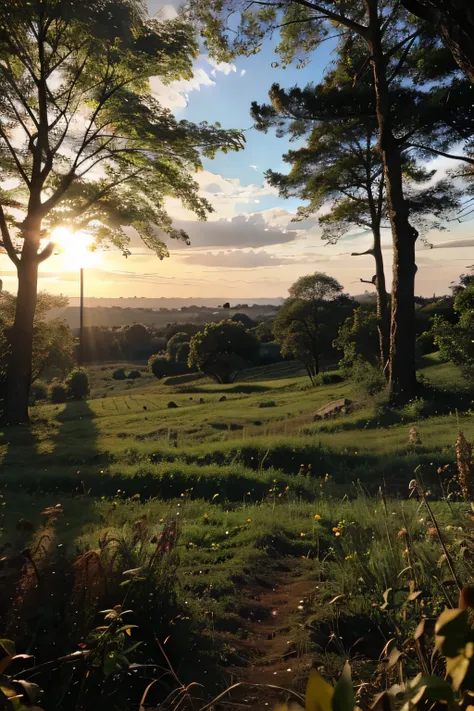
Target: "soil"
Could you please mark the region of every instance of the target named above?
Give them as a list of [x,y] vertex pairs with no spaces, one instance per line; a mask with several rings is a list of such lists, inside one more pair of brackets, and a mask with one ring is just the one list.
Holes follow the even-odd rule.
[[[277,705],[287,701],[298,702],[298,698],[292,692],[304,693],[304,685],[313,661],[307,650],[307,637],[304,626],[304,612],[309,599],[314,594],[317,582],[303,573],[296,575],[292,572],[282,574],[280,583],[267,590],[260,589],[253,595],[249,591],[249,601],[253,602],[258,613],[252,616],[246,629],[247,638],[241,643],[252,657],[252,664],[247,667],[232,668],[234,683],[244,682],[244,684],[233,691],[227,700],[232,708],[252,707],[252,711],[269,711]],[[268,688],[267,685],[275,686],[280,688]]]

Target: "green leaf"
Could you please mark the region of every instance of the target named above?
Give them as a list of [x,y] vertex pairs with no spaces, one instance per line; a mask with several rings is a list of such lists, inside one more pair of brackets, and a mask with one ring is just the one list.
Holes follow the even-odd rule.
[[354,702],[355,700],[351,675],[351,668],[349,662],[346,661],[341,675],[334,689],[334,692],[332,700],[332,707],[333,711],[354,711]]
[[15,643],[11,640],[3,638],[4,639],[0,639],[0,645],[4,650],[7,654],[13,657],[16,653],[16,650]]
[[329,683],[324,680],[318,672],[312,671],[309,677],[306,689],[306,711],[332,711],[332,702],[334,691],[333,687]]

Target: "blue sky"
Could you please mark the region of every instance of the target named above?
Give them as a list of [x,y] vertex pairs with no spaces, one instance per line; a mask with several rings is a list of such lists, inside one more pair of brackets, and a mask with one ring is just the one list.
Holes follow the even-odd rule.
[[[88,283],[95,296],[202,297],[219,297],[232,300],[286,296],[288,288],[300,275],[321,270],[335,276],[349,293],[357,294],[366,290],[359,278],[370,279],[375,271],[371,256],[351,258],[351,251],[363,251],[370,246],[371,238],[358,230],[334,246],[327,246],[322,240],[316,216],[303,224],[291,222],[299,202],[280,198],[276,190],[265,183],[264,171],[270,168],[283,171],[287,169],[281,158],[290,145],[288,140],[254,131],[249,113],[251,101],[266,102],[271,84],[278,81],[283,87],[318,82],[331,59],[331,44],[325,42],[304,69],[270,67],[277,57],[273,51],[278,38],[266,42],[261,52],[249,58],[240,57],[230,64],[212,62],[203,48],[195,63],[194,78],[165,87],[157,80],[151,81],[155,96],[179,117],[194,121],[218,121],[226,128],[245,129],[246,149],[238,153],[220,154],[213,160],[204,159],[204,170],[196,175],[202,195],[209,199],[215,210],[206,223],[200,223],[176,201],[170,201],[169,210],[178,227],[186,228],[191,238],[191,247],[170,243],[171,257],[161,262],[139,245],[135,245],[128,261],[115,252],[104,254],[89,267]],[[451,223],[449,231],[427,234],[435,249],[418,246],[417,294],[427,295],[447,293],[450,283],[473,262],[474,220],[463,224]],[[42,265],[40,287],[56,293],[77,294],[78,274],[60,255]],[[174,15],[176,4],[149,0],[151,12],[165,19]],[[390,286],[392,262],[389,231],[383,237],[386,272]],[[2,262],[5,287],[14,290],[15,277],[12,269]],[[432,162],[442,176],[454,163],[444,158]]]

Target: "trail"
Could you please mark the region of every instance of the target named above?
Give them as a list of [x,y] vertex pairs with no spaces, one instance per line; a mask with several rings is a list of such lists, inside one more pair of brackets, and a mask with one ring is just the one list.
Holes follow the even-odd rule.
[[[308,602],[315,590],[317,582],[302,574],[295,577],[294,573],[284,573],[279,584],[267,590],[259,589],[257,593],[249,599],[256,602],[261,613],[260,618],[251,620],[247,626],[248,635],[243,644],[254,656],[251,666],[232,670],[235,680],[255,684],[274,685],[301,692],[311,666],[311,658],[306,649],[306,636],[303,623],[305,610]],[[268,711],[276,705],[290,699],[294,702],[297,698],[279,690],[244,686],[235,691],[230,699],[232,708],[251,707],[253,711]]]

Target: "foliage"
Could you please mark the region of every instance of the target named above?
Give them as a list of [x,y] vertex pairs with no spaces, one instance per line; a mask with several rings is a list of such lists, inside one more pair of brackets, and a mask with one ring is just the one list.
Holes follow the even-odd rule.
[[1,707],[7,711],[25,711],[30,708],[34,711],[42,711],[42,708],[38,705],[42,692],[38,685],[28,680],[29,670],[26,671],[26,679],[19,678],[17,672],[10,675],[7,671],[12,663],[31,659],[33,655],[25,654],[17,654],[15,642],[9,639],[0,639],[0,648],[1,652],[0,667],[0,701]]
[[358,357],[352,363],[351,378],[363,392],[371,397],[386,390],[387,384],[386,380],[380,368]]
[[461,370],[465,378],[472,382],[474,381],[474,285],[469,285],[457,293],[454,304],[455,311],[458,315],[458,322],[454,325],[440,316],[435,316],[433,320],[432,332],[435,343],[438,347],[442,356],[457,365]]
[[148,367],[150,371],[156,378],[160,379],[168,376],[181,375],[189,372],[185,364],[178,361],[170,360],[168,356],[164,354],[156,354],[151,356],[148,362]]
[[133,369],[129,371],[126,376],[128,380],[134,380],[140,378],[141,378],[141,372],[137,370]]
[[[46,292],[38,292],[34,323],[32,370],[32,383],[48,370],[59,372],[62,376],[72,368],[74,343],[70,328],[63,319],[50,317],[50,312],[54,309],[64,308],[68,303],[67,297],[50,294]],[[8,343],[9,330],[13,324],[16,306],[16,296],[6,291],[0,291],[0,358],[6,359],[9,350]]]
[[187,333],[183,332],[177,332],[169,340],[167,344],[167,352],[169,360],[183,363],[187,362],[189,354],[189,344],[191,340],[191,336]]
[[358,359],[361,358],[371,364],[376,365],[380,365],[379,336],[377,328],[379,320],[375,312],[360,307],[355,309],[353,315],[348,317],[340,327],[336,338],[334,341],[334,347],[338,350],[343,352],[343,356],[339,364],[345,368],[351,368]]
[[190,368],[196,368],[200,371],[212,377],[219,383],[230,383],[243,368],[248,366],[258,358],[259,349],[258,342],[254,335],[246,330],[240,323],[229,320],[224,320],[218,323],[207,324],[203,331],[196,334],[191,340],[188,364]]
[[245,329],[249,330],[255,328],[256,324],[247,314],[243,313],[235,313],[231,318],[231,320],[237,323],[241,323]]
[[[12,333],[7,398],[8,422],[27,422],[31,364],[31,345],[38,266],[53,254],[58,236],[54,228],[66,227],[72,244],[77,232],[87,232],[96,245],[114,245],[129,255],[130,227],[161,260],[169,254],[164,237],[190,242],[184,230],[175,228],[165,206],[168,198],[176,198],[199,218],[204,220],[213,207],[201,196],[193,174],[202,167],[203,157],[212,158],[218,150],[239,150],[245,141],[241,133],[204,122],[197,125],[185,120],[179,120],[153,96],[150,81],[190,80],[198,45],[194,27],[180,17],[161,21],[149,17],[142,0],[88,0],[78,3],[49,0],[20,0],[2,5],[0,13],[0,116],[0,177],[3,185],[8,179],[10,187],[2,190],[0,211],[1,245],[18,271],[19,293]],[[18,393],[18,402],[11,402],[13,391]]]
[[116,369],[115,369],[112,374],[112,378],[115,380],[124,380],[127,378],[126,369],[125,367],[120,367]]
[[66,402],[67,396],[68,395],[67,388],[63,385],[59,383],[53,383],[50,388],[50,399],[53,404],[60,404]]
[[336,279],[324,273],[316,272],[312,274],[300,277],[289,289],[290,298],[308,302],[316,302],[326,300],[334,300],[342,291],[342,287]]
[[273,325],[273,320],[269,319],[260,322],[252,331],[258,340],[262,343],[269,343],[274,340]]
[[89,376],[87,370],[82,368],[77,368],[70,373],[65,383],[67,390],[68,397],[74,400],[81,400],[87,398],[90,393],[90,387]]
[[38,380],[33,384],[30,392],[30,396],[31,404],[36,404],[36,402],[46,400],[48,397],[49,392],[48,389],[48,385],[44,381]]
[[278,313],[274,323],[275,338],[280,343],[282,356],[295,358],[303,363],[312,383],[319,372],[321,358],[330,354],[339,322],[352,311],[353,303],[350,298],[342,294],[342,286],[333,278],[321,273],[317,272],[315,274],[302,277],[290,288],[290,298],[284,304]]

